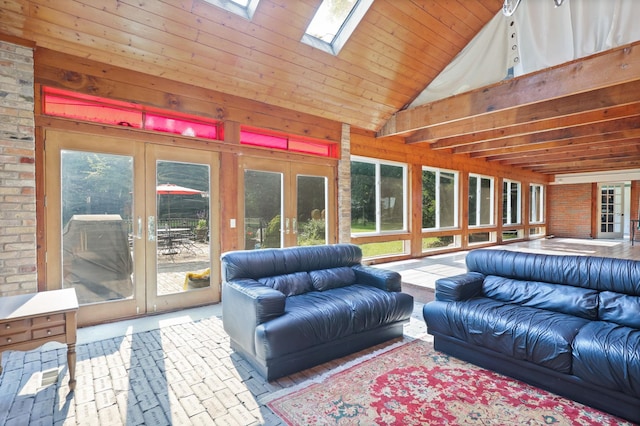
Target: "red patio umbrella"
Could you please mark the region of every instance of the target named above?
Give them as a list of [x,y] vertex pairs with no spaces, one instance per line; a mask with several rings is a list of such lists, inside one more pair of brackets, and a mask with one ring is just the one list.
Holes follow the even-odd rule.
[[[198,190],[173,184],[169,183],[158,185],[156,191],[158,195],[192,195],[203,194],[203,191]],[[170,198],[167,199],[168,205],[168,222],[170,228]]]

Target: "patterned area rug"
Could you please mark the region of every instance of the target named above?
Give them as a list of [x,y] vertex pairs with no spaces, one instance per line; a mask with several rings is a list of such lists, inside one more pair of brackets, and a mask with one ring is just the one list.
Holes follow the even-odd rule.
[[268,403],[269,407],[289,425],[553,425],[629,425],[618,418],[520,382],[472,365],[433,350],[432,342],[416,339],[330,376],[319,383],[304,384],[291,392]]

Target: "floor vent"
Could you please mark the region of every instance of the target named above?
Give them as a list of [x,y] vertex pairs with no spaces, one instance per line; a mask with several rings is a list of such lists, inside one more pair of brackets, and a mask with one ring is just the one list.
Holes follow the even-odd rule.
[[59,370],[57,368],[53,369],[42,371],[40,387],[44,387],[48,386],[57,382],[59,374]]

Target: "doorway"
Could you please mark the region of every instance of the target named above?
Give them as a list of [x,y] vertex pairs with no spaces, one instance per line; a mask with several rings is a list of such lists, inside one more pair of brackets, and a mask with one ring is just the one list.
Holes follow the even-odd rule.
[[335,191],[334,168],[326,165],[306,164],[244,157],[240,163],[239,183],[240,191],[238,200],[240,217],[238,229],[241,233],[240,239],[243,249],[277,248],[304,245],[319,245],[335,242],[336,228],[334,215]]
[[622,239],[624,234],[625,188],[625,183],[598,184],[599,191],[598,210],[599,214],[598,233],[598,238],[607,239]]
[[75,287],[80,305],[78,325],[87,325],[139,315],[172,310],[219,301],[220,295],[217,261],[218,251],[210,242],[217,241],[217,211],[210,209],[217,201],[218,158],[218,153],[170,146],[155,145],[136,140],[48,130],[45,137],[46,257],[47,289]]

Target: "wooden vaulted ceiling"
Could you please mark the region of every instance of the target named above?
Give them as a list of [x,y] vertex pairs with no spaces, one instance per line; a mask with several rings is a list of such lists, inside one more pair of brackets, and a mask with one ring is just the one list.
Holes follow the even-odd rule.
[[407,143],[426,150],[444,150],[452,154],[484,159],[550,175],[640,168],[640,47],[638,43],[411,109],[405,107],[432,81],[485,24],[501,10],[503,0],[376,0],[338,56],[329,55],[299,41],[321,0],[261,0],[251,22],[200,0],[6,0],[0,3],[0,39],[3,35],[33,42],[38,46],[181,82],[352,125],[376,133],[378,138],[403,136]]

